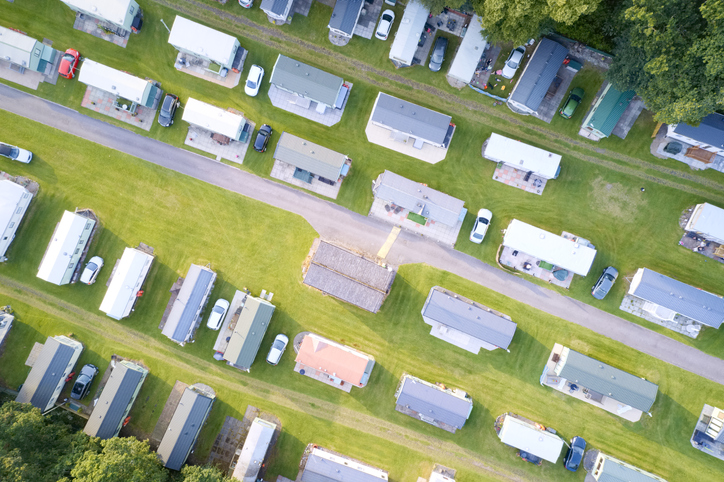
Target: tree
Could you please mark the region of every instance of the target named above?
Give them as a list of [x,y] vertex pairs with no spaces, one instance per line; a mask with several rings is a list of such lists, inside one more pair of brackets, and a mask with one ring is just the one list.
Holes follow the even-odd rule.
[[181,477],[178,482],[235,482],[232,478],[225,476],[220,470],[215,467],[210,465],[204,466],[185,466],[181,471]]
[[72,470],[71,475],[75,482],[165,482],[168,477],[167,471],[161,464],[156,454],[150,451],[148,441],[140,441],[134,438],[116,438],[101,441],[102,451],[88,450]]

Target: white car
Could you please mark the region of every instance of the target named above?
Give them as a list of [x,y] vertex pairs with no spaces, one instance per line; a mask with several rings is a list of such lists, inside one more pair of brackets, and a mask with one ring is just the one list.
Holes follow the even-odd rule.
[[250,9],[253,5],[253,0],[239,0],[239,5],[245,8]]
[[287,336],[283,334],[278,334],[275,338],[268,355],[266,360],[270,365],[276,366],[279,362],[285,350],[289,340]]
[[218,299],[212,309],[207,323],[207,327],[213,330],[217,330],[220,329],[226,313],[229,308],[230,304],[227,300],[223,299]]
[[387,40],[389,33],[394,22],[395,17],[395,13],[391,9],[387,9],[382,13],[380,21],[377,29],[375,33],[375,37],[381,40]]
[[29,163],[32,159],[33,156],[32,152],[8,144],[0,143],[0,155],[8,158],[14,160],[24,163]]
[[252,65],[249,72],[245,85],[244,89],[246,94],[253,97],[257,95],[259,91],[262,81],[264,74],[264,70],[261,66],[257,65]]
[[502,77],[509,79],[513,78],[523,59],[525,53],[525,49],[522,45],[511,51],[511,52],[502,70]]
[[477,215],[469,240],[477,244],[482,243],[490,224],[492,218],[492,214],[490,210],[486,209],[480,209],[477,214]]
[[101,257],[95,256],[90,259],[82,273],[80,278],[80,282],[84,284],[90,285],[94,283],[100,271],[104,264],[104,261]]

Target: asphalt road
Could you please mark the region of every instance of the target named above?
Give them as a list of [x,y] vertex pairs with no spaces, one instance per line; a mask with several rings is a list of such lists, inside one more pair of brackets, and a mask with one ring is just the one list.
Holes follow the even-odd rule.
[[[0,84],[0,109],[13,113],[211,184],[302,216],[324,239],[373,254],[383,245],[392,227],[380,221],[358,214],[332,203],[213,160],[134,133],[84,115],[76,111]],[[539,286],[482,262],[475,258],[407,232],[402,231],[386,257],[390,264],[424,263],[455,274],[538,309],[591,330],[649,355],[720,384],[724,384],[724,360],[709,355],[689,346],[576,300]]]

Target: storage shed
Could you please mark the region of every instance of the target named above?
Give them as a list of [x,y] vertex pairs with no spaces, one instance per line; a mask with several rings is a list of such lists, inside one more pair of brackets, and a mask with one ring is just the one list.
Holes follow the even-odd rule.
[[406,67],[413,65],[414,57],[422,32],[430,14],[430,10],[417,0],[411,0],[406,6],[389,53],[389,59],[398,67]]
[[467,84],[471,81],[478,67],[478,63],[485,52],[487,45],[487,41],[478,15],[474,14],[470,22],[466,33],[451,64],[447,75],[451,78]]
[[260,346],[275,310],[275,306],[263,299],[250,296],[247,296],[237,320],[229,341],[227,348],[222,358],[230,365],[248,372],[256,357]]
[[182,346],[193,339],[196,330],[201,320],[201,314],[213,289],[216,275],[209,267],[192,264],[173,303],[162,330],[163,335]]
[[721,244],[724,244],[724,209],[718,207],[708,203],[703,203],[696,205],[685,227],[685,231],[689,232],[693,232],[709,241]]
[[135,0],[60,0],[74,11],[97,19],[111,24],[120,29],[127,32],[131,32],[134,18],[140,15],[141,10],[138,4]]
[[238,39],[222,32],[210,28],[177,15],[175,19],[169,36],[168,43],[181,52],[207,60],[223,68],[232,69],[237,52],[241,47]]
[[119,320],[129,316],[138,298],[138,294],[145,280],[155,257],[148,252],[133,248],[127,247],[116,265],[109,281],[108,289],[100,306],[100,310],[106,313],[109,317]]
[[334,75],[280,54],[277,59],[270,78],[270,83],[277,88],[317,103],[326,107],[341,109],[344,104],[346,91],[342,77]]
[[206,130],[223,135],[237,141],[241,139],[244,127],[247,122],[243,116],[217,107],[195,99],[189,98],[184,107],[183,111],[182,120]]
[[150,82],[91,60],[87,58],[82,64],[78,80],[87,85],[128,100],[136,104],[147,107],[153,107],[159,88]]
[[37,277],[45,281],[58,285],[62,285],[70,283],[84,253],[86,246],[90,239],[95,225],[95,220],[69,211],[65,211],[61,220],[56,226],[38,270]]
[[483,157],[495,162],[501,162],[518,170],[530,172],[535,175],[544,179],[553,179],[557,177],[560,171],[560,167],[561,155],[552,153],[536,147],[503,136],[496,133],[492,133],[483,151]]
[[0,263],[8,260],[5,256],[9,247],[13,240],[23,218],[32,200],[33,194],[24,187],[9,180],[5,179],[0,181]]
[[0,58],[13,64],[19,67],[21,72],[26,69],[41,73],[45,73],[46,68],[55,61],[56,50],[49,46],[44,44],[37,40],[17,31],[4,27],[0,26]]

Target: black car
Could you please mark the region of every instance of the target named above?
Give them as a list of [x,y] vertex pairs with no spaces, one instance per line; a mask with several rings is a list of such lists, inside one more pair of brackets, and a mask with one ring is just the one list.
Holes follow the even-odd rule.
[[74,384],[71,393],[71,398],[74,399],[79,400],[85,397],[89,391],[94,378],[99,371],[97,367],[91,364],[88,364],[83,367]]
[[259,130],[253,145],[254,150],[261,153],[265,152],[269,141],[273,131],[269,125],[263,124]]
[[583,458],[586,446],[586,441],[582,437],[576,436],[571,441],[570,447],[563,461],[565,468],[572,472],[576,472]]
[[429,64],[429,69],[434,72],[437,72],[441,69],[445,56],[446,49],[448,45],[448,39],[441,36],[436,39],[433,49],[433,52]]
[[527,452],[521,450],[516,454],[519,456],[525,461],[532,463],[539,466],[542,465],[542,460],[541,458]]
[[166,94],[161,107],[158,119],[159,124],[164,127],[168,127],[173,124],[174,120],[174,116],[177,108],[180,104],[178,96],[171,94]]
[[614,267],[610,266],[605,268],[603,272],[596,283],[592,288],[592,296],[597,299],[602,300],[608,293],[618,277],[618,271]]

